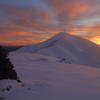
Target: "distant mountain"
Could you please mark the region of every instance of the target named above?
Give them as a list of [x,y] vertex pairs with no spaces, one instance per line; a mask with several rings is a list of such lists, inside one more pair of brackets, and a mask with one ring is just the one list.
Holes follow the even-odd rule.
[[35,45],[31,45],[23,47],[16,51],[19,52],[25,52],[36,53],[48,56],[56,57],[59,58],[59,62],[63,63],[74,64],[79,64],[91,66],[100,67],[100,46],[97,46],[97,45],[93,43],[88,40],[78,37],[79,36],[70,35],[64,32],[61,32],[50,39],[46,41]]

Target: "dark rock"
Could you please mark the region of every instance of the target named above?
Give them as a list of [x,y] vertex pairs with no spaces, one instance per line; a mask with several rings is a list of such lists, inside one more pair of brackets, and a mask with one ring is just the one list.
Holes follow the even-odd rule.
[[0,45],[0,80],[5,79],[19,80],[16,72],[13,68],[14,68],[14,67],[10,60],[7,56],[8,56],[8,52],[2,47]]

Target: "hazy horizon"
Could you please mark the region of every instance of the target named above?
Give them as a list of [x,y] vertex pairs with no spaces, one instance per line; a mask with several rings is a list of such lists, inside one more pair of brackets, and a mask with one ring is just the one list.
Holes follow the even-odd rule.
[[[58,34],[54,35],[44,40],[36,43],[28,43],[28,44],[23,44],[23,45],[19,44],[18,45],[15,44],[15,45],[13,44],[12,46],[11,44],[0,44],[0,46],[3,46],[3,47],[23,47],[23,46],[28,46],[28,45],[37,45],[37,44],[43,43],[49,40],[50,39],[51,39]],[[89,40],[85,38],[80,36],[76,36],[85,40],[87,40],[90,42],[98,46],[100,46],[100,45],[90,40]],[[75,35],[72,35],[72,36],[75,36]],[[67,35],[68,33],[66,34]],[[58,33],[59,34],[59,33]],[[70,34],[69,34],[70,35]]]

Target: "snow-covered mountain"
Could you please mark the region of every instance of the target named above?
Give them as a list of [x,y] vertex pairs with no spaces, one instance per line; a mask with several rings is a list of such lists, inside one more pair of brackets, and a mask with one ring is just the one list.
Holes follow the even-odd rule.
[[48,56],[56,57],[59,58],[59,62],[61,62],[71,64],[71,63],[74,64],[79,64],[91,66],[100,67],[100,47],[93,43],[88,40],[78,37],[79,36],[70,35],[64,32],[61,32],[50,39],[46,41],[35,45],[31,45],[23,47],[16,52],[19,52],[36,53]]

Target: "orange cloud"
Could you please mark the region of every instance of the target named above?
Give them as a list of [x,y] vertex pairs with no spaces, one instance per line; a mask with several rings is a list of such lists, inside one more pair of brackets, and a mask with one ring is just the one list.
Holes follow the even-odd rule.
[[98,23],[97,25],[91,26],[70,26],[68,32],[71,34],[78,35],[91,41],[99,45],[100,45],[100,26]]
[[69,16],[75,17],[76,16],[80,16],[78,15],[83,14],[90,10],[92,6],[84,3],[78,2],[59,2],[61,3],[56,3],[55,8],[58,12],[64,12]]
[[[92,11],[93,8],[94,10],[94,6],[90,4],[79,2],[77,2],[73,0],[70,3],[69,0],[49,0],[50,4],[49,2],[48,8],[50,8],[50,10],[46,9],[45,10],[37,9],[34,7],[26,7],[26,8],[10,6],[1,6],[0,4],[0,9],[8,16],[6,16],[9,20],[2,22],[0,22],[0,44],[14,45],[22,45],[36,43],[43,41],[54,35],[54,34],[58,33],[62,31],[66,31],[70,33],[70,34],[79,35],[97,43],[97,40],[99,44],[99,37],[96,36],[100,36],[100,25],[97,24],[88,26],[89,25],[77,25],[77,20],[80,21],[85,17],[85,19],[88,15],[88,12]],[[7,17],[10,16],[10,18]],[[89,17],[91,17],[90,15]]]

